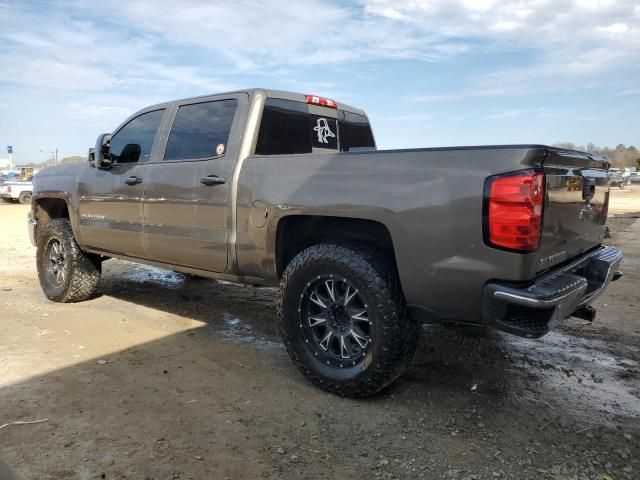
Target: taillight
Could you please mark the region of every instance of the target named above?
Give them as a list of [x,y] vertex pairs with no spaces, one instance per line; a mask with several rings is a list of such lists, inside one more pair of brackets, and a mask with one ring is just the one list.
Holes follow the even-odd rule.
[[7,192],[10,193],[12,192],[12,189],[10,185],[8,185],[7,188]]
[[485,223],[484,234],[485,242],[491,246],[522,252],[528,252],[536,250],[539,246],[541,233],[544,196],[544,176],[542,172],[531,170],[517,172],[488,178],[485,183]]
[[337,103],[333,100],[313,95],[306,95],[306,103],[311,104],[332,108],[337,108]]

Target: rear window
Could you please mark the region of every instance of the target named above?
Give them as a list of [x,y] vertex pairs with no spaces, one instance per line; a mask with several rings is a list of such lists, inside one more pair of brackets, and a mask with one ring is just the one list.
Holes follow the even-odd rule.
[[340,147],[341,151],[348,151],[355,148],[374,148],[375,144],[369,122],[365,116],[345,111],[339,111],[339,118],[338,122],[340,139]]
[[218,152],[225,152],[233,120],[237,106],[237,99],[228,99],[181,106],[178,110],[168,140],[164,160],[187,160],[209,158],[219,156]]
[[268,98],[265,104],[255,152],[258,155],[274,155],[311,153],[316,148],[345,151],[355,148],[374,148],[375,144],[368,121],[365,116],[338,110],[338,120],[331,117],[309,113],[309,106],[305,103],[273,98]]

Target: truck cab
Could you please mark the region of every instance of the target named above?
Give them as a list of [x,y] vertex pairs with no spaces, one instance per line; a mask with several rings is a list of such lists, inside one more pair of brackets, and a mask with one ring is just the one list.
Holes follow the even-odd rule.
[[[366,115],[360,110],[341,104],[326,105],[326,99],[272,91],[249,91],[202,97],[156,105],[136,113],[107,137],[110,153],[109,166],[98,164],[105,159],[101,157],[94,168],[84,169],[78,180],[78,223],[75,228],[79,241],[89,249],[222,273],[237,273],[236,255],[229,243],[237,219],[234,196],[238,191],[232,187],[241,164],[238,159],[246,156],[332,153],[364,148],[375,149],[375,143]],[[252,137],[251,131],[258,132],[255,143],[242,140]]]

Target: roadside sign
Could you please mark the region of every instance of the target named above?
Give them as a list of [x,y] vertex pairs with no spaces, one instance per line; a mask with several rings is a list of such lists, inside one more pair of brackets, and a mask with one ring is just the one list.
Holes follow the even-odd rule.
[[7,150],[8,154],[12,154],[13,153],[13,149],[12,146],[7,146]]

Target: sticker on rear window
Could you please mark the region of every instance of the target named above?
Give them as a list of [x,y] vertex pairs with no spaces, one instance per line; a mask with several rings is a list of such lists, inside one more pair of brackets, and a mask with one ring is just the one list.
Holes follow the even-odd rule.
[[336,119],[330,118],[320,117],[313,115],[311,116],[314,133],[313,136],[313,147],[320,148],[337,149],[336,124]]

